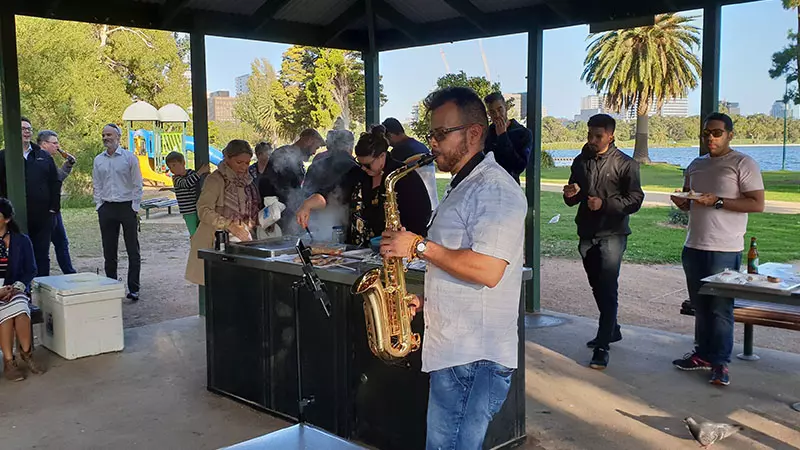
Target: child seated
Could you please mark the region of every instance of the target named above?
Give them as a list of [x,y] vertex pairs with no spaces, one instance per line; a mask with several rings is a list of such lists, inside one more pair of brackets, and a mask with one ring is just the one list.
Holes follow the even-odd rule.
[[166,163],[170,171],[173,175],[172,179],[179,208],[191,236],[195,233],[199,224],[199,219],[196,205],[199,195],[197,188],[203,174],[209,173],[209,168],[207,164],[202,166],[196,171],[190,169],[186,169],[185,159],[181,153],[172,151],[166,156]]

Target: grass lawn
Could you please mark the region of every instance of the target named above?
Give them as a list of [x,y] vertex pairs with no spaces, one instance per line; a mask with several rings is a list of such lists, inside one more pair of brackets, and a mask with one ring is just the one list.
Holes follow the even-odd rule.
[[[648,207],[631,217],[631,226],[633,233],[629,238],[628,249],[625,255],[626,261],[647,264],[674,264],[679,263],[686,232],[683,228],[667,225],[666,222],[670,208],[662,207]],[[800,260],[800,221],[800,215],[762,214],[751,214],[747,237],[754,236],[758,238],[761,262],[784,262]],[[541,242],[542,256],[578,258],[577,246],[578,242],[574,220],[577,208],[566,207],[559,193],[541,192]],[[444,180],[437,180],[441,200],[448,182]],[[559,222],[555,224],[547,224],[549,220],[557,214],[561,215]]]
[[[766,190],[766,200],[800,202],[800,172],[782,171],[762,172]],[[681,169],[675,166],[663,164],[641,166],[641,177],[644,191],[663,192],[671,192],[683,185],[683,177]],[[542,170],[542,182],[551,183],[565,184],[569,177],[570,167],[557,167],[555,168]]]

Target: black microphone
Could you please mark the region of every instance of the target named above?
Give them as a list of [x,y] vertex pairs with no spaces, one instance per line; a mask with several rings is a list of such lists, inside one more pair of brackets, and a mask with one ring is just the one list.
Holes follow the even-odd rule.
[[307,289],[313,293],[315,299],[319,300],[327,317],[330,317],[331,304],[328,297],[326,287],[315,271],[311,261],[311,249],[305,246],[300,238],[296,245],[296,250],[301,259],[302,265],[304,283]]

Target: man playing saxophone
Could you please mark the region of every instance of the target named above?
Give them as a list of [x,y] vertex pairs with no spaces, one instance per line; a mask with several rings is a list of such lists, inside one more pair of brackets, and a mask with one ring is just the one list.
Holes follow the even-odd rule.
[[[381,248],[383,258],[418,257],[427,261],[424,304],[425,332],[422,351],[422,370],[430,374],[430,391],[427,418],[427,449],[481,449],[489,423],[505,401],[513,372],[517,368],[518,334],[517,329],[519,298],[523,262],[524,222],[527,209],[526,199],[515,180],[496,162],[492,153],[485,155],[483,151],[484,139],[488,124],[485,106],[476,93],[469,88],[445,88],[426,97],[425,106],[431,117],[431,131],[428,138],[439,169],[454,175],[448,191],[432,218],[427,239],[405,230],[384,232]],[[416,309],[421,309],[423,301],[416,300]]]

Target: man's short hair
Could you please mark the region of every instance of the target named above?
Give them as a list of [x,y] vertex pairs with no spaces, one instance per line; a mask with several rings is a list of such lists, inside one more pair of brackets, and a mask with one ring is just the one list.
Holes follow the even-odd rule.
[[168,164],[174,162],[179,162],[177,163],[185,162],[185,159],[183,154],[179,152],[175,151],[171,151],[166,157],[165,162]]
[[396,118],[390,117],[383,121],[382,125],[383,125],[387,133],[396,134],[405,134],[405,131],[401,123]]
[[48,140],[53,137],[58,138],[58,134],[55,132],[51,130],[43,130],[38,133],[37,138],[37,144],[41,144],[43,142]]
[[25,116],[21,116],[21,122],[28,122],[26,123],[32,124],[32,122]]
[[504,103],[505,105],[505,99],[501,92],[493,92],[484,97],[484,103],[487,105],[500,101]]
[[300,134],[300,139],[307,138],[311,138],[315,139],[324,143],[324,139],[320,134],[319,132],[314,129],[310,128],[308,128],[303,130]]
[[708,122],[713,121],[719,121],[723,122],[726,131],[731,132],[734,130],[734,126],[733,121],[729,115],[719,112],[715,112],[708,115],[703,122],[704,127]]
[[103,128],[108,127],[115,129],[121,138],[122,132],[119,126],[113,123],[109,123],[104,126],[105,127]]
[[613,134],[616,128],[616,120],[609,115],[605,114],[597,114],[590,118],[587,124],[589,128],[602,128]]
[[256,155],[257,156],[263,154],[271,155],[273,151],[273,147],[272,144],[266,141],[260,141],[255,147],[254,151]]
[[430,114],[435,110],[447,103],[454,103],[459,110],[463,124],[478,124],[484,126],[484,134],[488,128],[488,118],[485,105],[477,94],[472,89],[465,87],[449,87],[435,91],[427,96],[423,103],[426,110],[426,114]]

